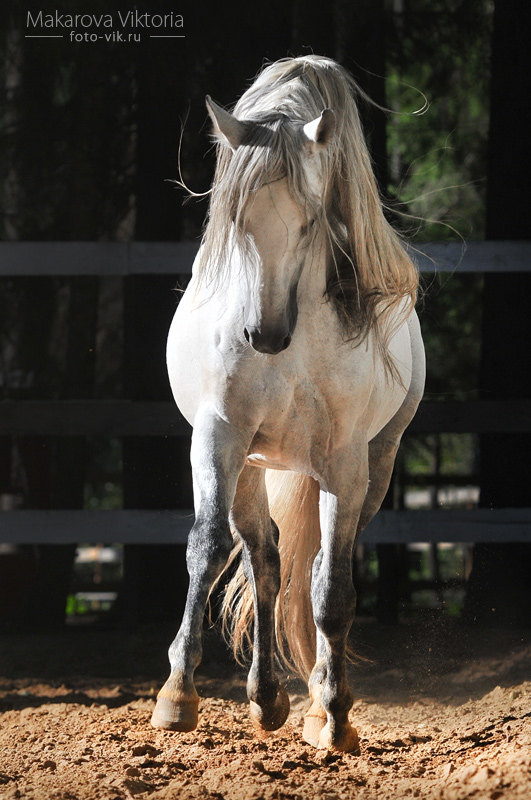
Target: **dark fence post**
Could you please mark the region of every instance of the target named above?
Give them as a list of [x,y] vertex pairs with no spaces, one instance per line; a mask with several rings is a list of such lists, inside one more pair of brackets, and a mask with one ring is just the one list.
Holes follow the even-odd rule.
[[[529,141],[531,137],[531,108],[521,100],[531,94],[531,55],[528,39],[531,11],[529,4],[521,0],[507,0],[495,4],[492,63],[491,106],[488,161],[487,223],[486,234],[489,239],[528,239],[531,234],[529,219],[529,187],[531,183],[531,168],[529,158]],[[480,381],[482,395],[486,400],[531,398],[531,372],[529,365],[531,273],[507,273],[485,274],[483,305],[482,355]],[[531,544],[478,544],[474,546],[473,566],[469,581],[466,602],[466,616],[473,621],[502,624],[529,624],[531,620]],[[531,434],[485,434],[481,438],[480,458],[481,506],[489,508],[524,507],[529,505],[529,454],[531,450]],[[517,109],[517,125],[513,118]]]

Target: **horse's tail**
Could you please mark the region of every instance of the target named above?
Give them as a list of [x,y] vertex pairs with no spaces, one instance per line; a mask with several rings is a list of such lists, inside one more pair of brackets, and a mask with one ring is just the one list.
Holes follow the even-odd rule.
[[[278,657],[285,666],[293,668],[306,679],[309,675],[315,663],[315,630],[310,595],[311,573],[313,561],[320,547],[319,501],[319,484],[311,477],[287,471],[268,471],[266,476],[271,516],[279,528],[279,548],[281,567],[281,583],[276,605],[276,640]],[[251,631],[254,614],[252,590],[245,577],[241,562],[225,591],[222,608],[223,631],[231,641],[235,657],[241,663],[242,657],[251,644]],[[241,550],[241,541],[234,549],[231,563]]]

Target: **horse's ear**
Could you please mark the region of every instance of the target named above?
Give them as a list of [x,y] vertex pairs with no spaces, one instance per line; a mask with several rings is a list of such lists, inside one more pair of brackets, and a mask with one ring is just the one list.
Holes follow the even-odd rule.
[[210,117],[214,126],[215,133],[222,136],[228,143],[233,150],[236,150],[243,140],[246,129],[244,124],[238,120],[214,101],[208,94],[206,97],[206,106]]
[[327,146],[329,143],[335,131],[335,114],[332,109],[328,108],[323,110],[320,116],[303,126],[304,133],[308,140],[320,146]]

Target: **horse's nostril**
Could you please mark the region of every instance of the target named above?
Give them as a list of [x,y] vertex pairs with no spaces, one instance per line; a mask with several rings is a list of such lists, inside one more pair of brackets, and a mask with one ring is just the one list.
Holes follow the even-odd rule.
[[264,333],[260,329],[253,326],[248,327],[246,326],[243,331],[245,339],[255,351],[265,354],[278,354],[287,348],[291,341],[291,335],[284,336],[274,332],[270,333],[268,332]]

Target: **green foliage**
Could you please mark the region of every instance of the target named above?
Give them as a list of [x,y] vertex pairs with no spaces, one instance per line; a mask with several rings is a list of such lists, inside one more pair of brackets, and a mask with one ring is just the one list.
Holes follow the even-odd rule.
[[[390,159],[391,193],[398,201],[397,209],[410,216],[408,228],[423,241],[453,239],[457,232],[466,238],[482,238],[484,227],[486,147],[489,115],[488,105],[490,40],[492,4],[486,0],[461,0],[457,3],[438,0],[413,0],[402,13],[392,12],[388,56],[387,103],[400,114],[393,115],[388,124],[388,150]],[[414,87],[426,95],[430,105],[425,114],[419,116],[413,113],[423,105]]]
[[437,469],[436,454],[438,450],[440,462],[438,470],[440,475],[463,476],[472,474],[475,468],[476,435],[470,434],[463,434],[445,433],[443,434],[431,434],[408,436],[402,442],[400,453],[401,472],[404,476],[404,482],[407,483],[407,476],[427,476],[434,475]]
[[[399,13],[397,3],[390,9],[386,89],[388,105],[398,113],[388,117],[387,136],[391,195],[406,232],[418,241],[455,239],[458,234],[466,238],[482,238],[485,224],[486,154],[489,117],[490,47],[492,4],[486,0],[411,0]],[[467,400],[477,397],[481,334],[482,276],[461,274],[457,263],[455,273],[425,278],[418,308],[427,354],[426,397],[431,400]],[[441,474],[464,475],[474,472],[477,442],[474,436],[445,434],[406,437],[401,448],[401,470],[406,475],[432,475],[437,469]],[[420,91],[427,96],[429,107],[423,115],[413,113],[423,105]]]

